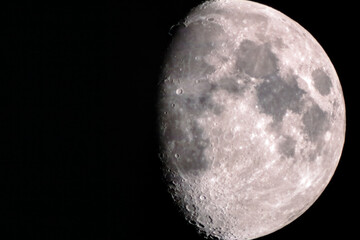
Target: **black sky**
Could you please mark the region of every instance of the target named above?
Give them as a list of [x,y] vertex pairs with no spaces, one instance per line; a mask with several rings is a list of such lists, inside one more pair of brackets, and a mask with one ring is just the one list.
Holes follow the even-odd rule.
[[[21,239],[51,240],[74,239],[80,240],[147,239],[198,240],[203,239],[194,229],[185,222],[171,201],[161,177],[160,164],[157,154],[156,119],[156,85],[164,53],[171,39],[168,30],[186,15],[191,8],[197,5],[202,1],[100,1],[95,4],[36,3],[29,1],[23,4],[5,3],[1,10],[2,22],[1,39],[6,41],[1,46],[2,58],[6,62],[1,71],[0,88],[4,104],[1,120],[0,175],[0,234],[1,239]],[[276,0],[272,1],[257,1],[276,8],[300,23],[319,41],[333,62],[342,84],[347,108],[347,136],[342,158],[332,181],[316,203],[300,218],[282,230],[260,239],[324,239],[330,237],[352,238],[356,233],[358,209],[358,162],[356,153],[357,113],[357,90],[358,48],[356,7],[329,1],[299,1]]]

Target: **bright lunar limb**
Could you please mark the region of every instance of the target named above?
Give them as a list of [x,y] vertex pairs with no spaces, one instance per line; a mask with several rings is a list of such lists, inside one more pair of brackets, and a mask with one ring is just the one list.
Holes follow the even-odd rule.
[[179,26],[165,59],[159,94],[159,135],[161,142],[161,155],[174,199],[182,208],[186,218],[197,225],[200,230],[208,236],[226,240],[254,239],[271,233],[283,227],[298,217],[310,207],[323,191],[333,175],[341,155],[345,133],[345,105],[340,83],[332,63],[318,42],[301,26],[283,14],[269,7],[251,1],[235,0],[219,0],[206,2],[193,10]]

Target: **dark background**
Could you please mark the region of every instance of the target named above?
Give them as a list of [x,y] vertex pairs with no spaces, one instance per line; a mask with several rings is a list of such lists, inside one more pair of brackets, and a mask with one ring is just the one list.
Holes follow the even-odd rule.
[[[2,101],[6,106],[1,108],[0,183],[0,239],[28,239],[45,240],[75,239],[79,240],[106,239],[146,239],[199,240],[203,238],[197,234],[194,228],[186,223],[178,212],[167,192],[161,177],[160,164],[157,154],[156,119],[155,103],[156,99],[156,86],[164,52],[171,39],[168,30],[186,15],[191,8],[197,5],[202,1],[100,1],[96,4],[35,3],[7,4],[1,8],[1,39],[6,41],[0,46],[4,63],[1,68],[0,88]],[[356,97],[358,60],[353,60],[358,51],[356,7],[329,1],[275,1],[258,1],[278,9],[304,26],[320,43],[328,54],[337,70],[343,88],[347,109],[347,136],[342,158],[333,179],[316,203],[298,219],[283,229],[260,239],[314,239],[340,236],[344,239],[355,235],[358,210],[358,159],[351,156],[355,151],[355,133],[357,129]]]

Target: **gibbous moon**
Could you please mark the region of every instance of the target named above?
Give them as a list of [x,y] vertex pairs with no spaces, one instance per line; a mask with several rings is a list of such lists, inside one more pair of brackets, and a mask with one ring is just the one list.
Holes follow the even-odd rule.
[[265,5],[243,0],[218,0],[206,2],[191,11],[185,20],[179,24],[165,59],[159,88],[158,113],[159,120],[160,154],[173,198],[183,211],[186,219],[195,225],[205,236],[226,240],[254,239],[271,233],[287,225],[307,210],[321,194],[331,179],[340,159],[345,137],[345,105],[341,85],[332,63],[320,45],[305,29],[285,15]]

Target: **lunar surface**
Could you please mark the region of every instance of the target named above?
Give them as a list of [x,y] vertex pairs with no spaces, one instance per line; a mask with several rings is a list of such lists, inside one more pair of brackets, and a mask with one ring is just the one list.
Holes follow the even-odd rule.
[[333,65],[320,45],[305,29],[285,15],[271,8],[251,1],[235,0],[219,0],[206,2],[191,11],[185,20],[179,24],[165,59],[159,89],[159,122],[160,154],[173,198],[183,211],[186,219],[197,227],[206,236],[226,240],[254,239],[271,233],[287,225],[307,210],[321,194],[333,175],[341,155],[345,133],[345,105],[340,83]]

